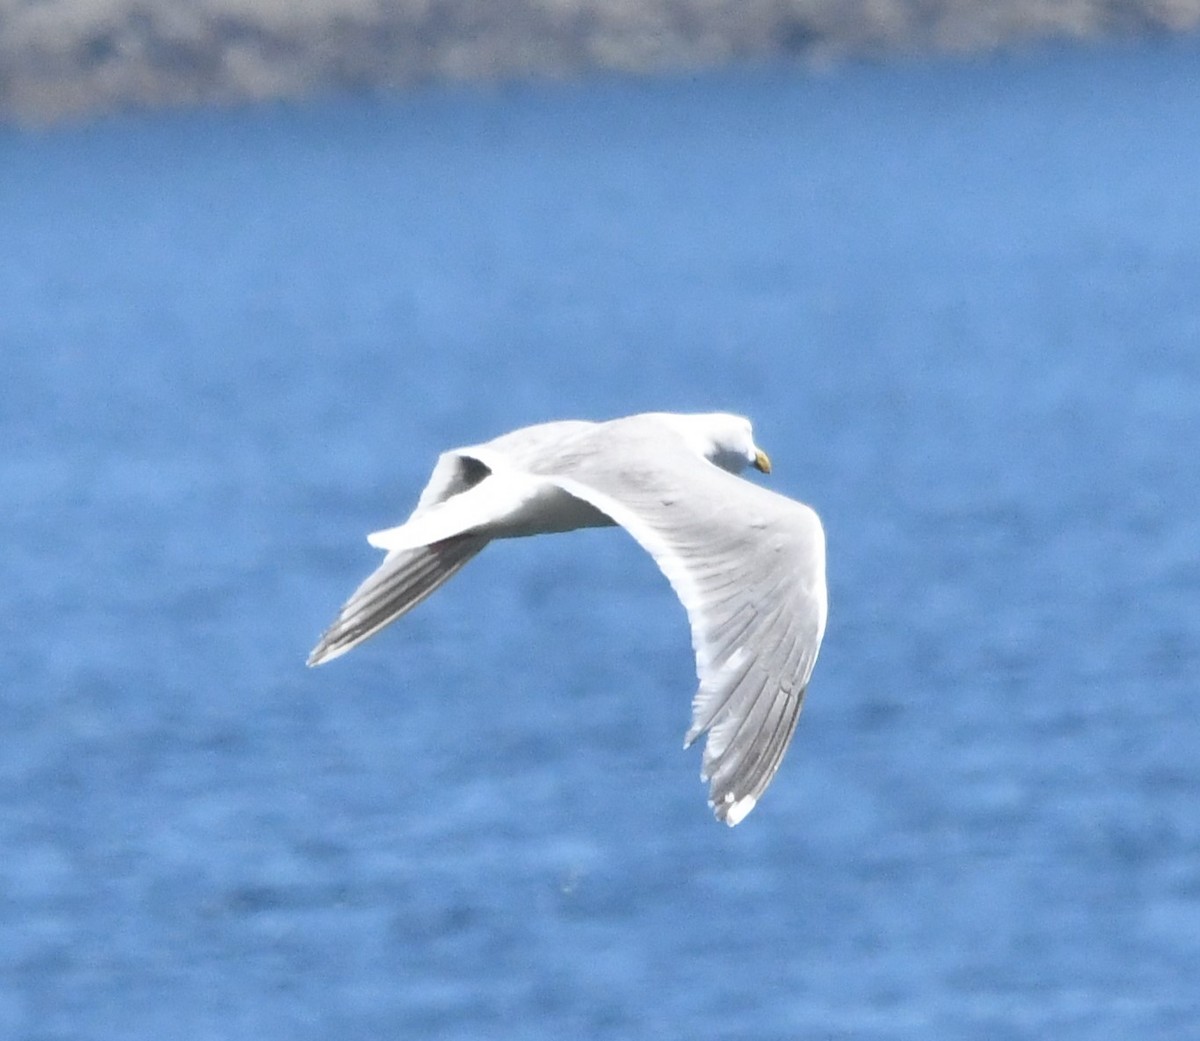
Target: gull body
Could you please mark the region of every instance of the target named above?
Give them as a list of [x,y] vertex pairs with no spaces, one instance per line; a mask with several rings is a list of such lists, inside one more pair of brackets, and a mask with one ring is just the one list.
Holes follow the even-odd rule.
[[733,826],[747,815],[770,782],[791,739],[824,632],[826,616],[825,541],[820,521],[810,507],[734,476],[750,466],[769,473],[769,459],[755,444],[750,421],[730,414],[649,413],[606,422],[564,421],[522,428],[488,442],[443,453],[407,522],[369,535],[369,542],[387,553],[382,563],[353,593],[308,659],[315,666],[347,652],[422,601],[493,540],[617,525],[625,528],[656,560],[688,612],[700,683],[685,746],[707,732],[702,778],[710,783],[710,801],[717,818]]

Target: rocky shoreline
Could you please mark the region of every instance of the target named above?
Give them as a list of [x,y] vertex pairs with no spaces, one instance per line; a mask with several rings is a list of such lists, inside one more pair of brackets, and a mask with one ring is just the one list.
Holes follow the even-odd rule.
[[34,123],[122,109],[277,98],[442,81],[498,81],[537,77],[571,77],[597,70],[649,71],[703,68],[754,58],[785,58],[821,62],[891,53],[973,53],[1047,39],[1081,40],[1189,31],[1200,27],[1200,0],[0,0],[0,120]]

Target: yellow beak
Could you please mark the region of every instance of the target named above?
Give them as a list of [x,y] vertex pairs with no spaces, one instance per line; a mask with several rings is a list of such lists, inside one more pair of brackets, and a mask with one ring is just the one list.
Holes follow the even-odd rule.
[[753,462],[753,466],[760,471],[766,474],[771,472],[771,463],[767,454],[760,449],[755,449],[755,458]]

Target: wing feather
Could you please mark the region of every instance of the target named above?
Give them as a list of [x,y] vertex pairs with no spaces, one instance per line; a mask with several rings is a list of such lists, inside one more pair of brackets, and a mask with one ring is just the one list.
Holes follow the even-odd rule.
[[484,536],[465,535],[452,538],[424,547],[390,552],[376,570],[355,590],[309,656],[307,664],[314,666],[341,656],[417,605],[450,578],[487,545],[489,539]]
[[699,681],[687,743],[707,733],[702,776],[710,783],[710,801],[719,820],[736,825],[749,811],[773,778],[793,734],[824,631],[826,608],[824,535],[817,515],[804,505],[732,475],[666,440],[638,456],[630,450],[611,452],[613,432],[609,430],[605,450],[590,457],[584,450],[548,476],[567,492],[593,505],[627,530],[658,563],[688,613]]
[[387,537],[415,520],[432,514],[436,507],[476,487],[491,473],[488,467],[461,449],[440,454],[416,506],[405,525],[370,535],[368,540],[390,551],[378,567],[354,591],[308,657],[307,665],[314,666],[341,656],[417,605],[457,572],[488,543],[488,537],[460,535],[433,540],[430,544],[394,548],[387,545]]

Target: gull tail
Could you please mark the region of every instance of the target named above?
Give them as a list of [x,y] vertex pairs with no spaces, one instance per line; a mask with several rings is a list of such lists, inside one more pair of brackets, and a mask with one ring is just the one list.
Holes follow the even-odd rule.
[[390,552],[383,562],[353,593],[307,659],[308,666],[314,666],[341,656],[414,607],[450,578],[484,547],[490,539],[479,535],[459,535],[426,546]]

